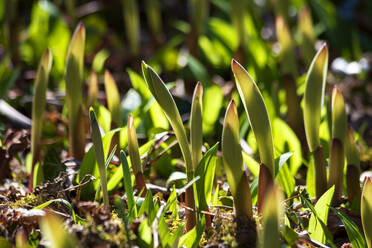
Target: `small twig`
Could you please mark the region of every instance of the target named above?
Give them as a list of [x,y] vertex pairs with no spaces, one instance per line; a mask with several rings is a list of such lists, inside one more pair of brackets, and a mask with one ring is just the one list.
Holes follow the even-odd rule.
[[222,205],[211,205],[210,208],[218,208],[222,209],[233,210],[233,207]]

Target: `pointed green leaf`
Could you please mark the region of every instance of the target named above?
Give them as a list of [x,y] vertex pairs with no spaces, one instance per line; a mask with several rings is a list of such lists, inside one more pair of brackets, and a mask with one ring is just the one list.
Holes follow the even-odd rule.
[[361,203],[361,218],[365,237],[368,247],[368,248],[372,248],[372,221],[371,223],[372,215],[372,180],[371,178],[367,178],[365,182],[362,194]]
[[323,102],[324,96],[328,63],[328,50],[325,43],[315,56],[311,64],[307,74],[306,81],[306,86],[304,96],[304,123],[307,141],[311,152],[315,151],[320,145],[319,134],[319,129],[321,117],[321,110]]
[[312,214],[309,221],[308,231],[310,235],[311,238],[322,243],[326,243],[327,239],[326,232],[329,230],[326,230],[327,221],[328,219],[329,207],[331,203],[334,193],[335,187],[333,186],[325,192],[319,199],[315,206],[314,210],[312,210]]
[[193,178],[193,173],[195,169],[193,166],[190,148],[184,127],[179,113],[175,102],[169,91],[164,83],[153,69],[144,62],[142,62],[142,72],[149,89],[156,100],[165,113],[175,133],[177,139],[179,143],[183,157],[185,161],[189,181]]
[[232,59],[232,70],[234,74],[238,90],[250,122],[253,132],[255,136],[261,161],[268,169],[273,176],[275,171],[274,158],[274,153],[272,133],[271,126],[267,110],[261,94],[256,84],[245,69],[236,61]]
[[331,208],[338,216],[344,225],[346,231],[350,242],[352,243],[352,247],[355,248],[362,248],[366,247],[366,243],[363,236],[360,231],[357,225],[345,215],[342,212],[335,208],[331,207]]
[[239,133],[239,123],[236,105],[234,101],[232,100],[227,108],[224,123],[222,137],[222,154],[223,162],[229,186],[234,199],[234,204],[236,211],[236,215],[241,218],[252,218],[252,204],[248,181],[243,168],[243,159],[242,157]]
[[202,144],[203,140],[202,121],[202,102],[203,88],[200,82],[198,82],[195,88],[192,103],[190,118],[190,139],[191,149],[192,155],[193,167],[196,168],[202,156]]

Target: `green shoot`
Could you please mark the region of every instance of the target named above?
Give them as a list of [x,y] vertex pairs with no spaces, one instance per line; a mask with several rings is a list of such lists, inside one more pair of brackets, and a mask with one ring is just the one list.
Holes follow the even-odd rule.
[[98,166],[100,176],[100,180],[102,187],[103,194],[104,206],[108,208],[109,206],[109,201],[107,187],[107,182],[106,173],[105,162],[104,153],[101,134],[100,131],[96,116],[92,107],[91,107],[89,111],[90,124],[92,139],[94,149]]
[[[175,102],[169,91],[164,83],[155,71],[149,66],[144,62],[142,62],[142,72],[149,89],[156,100],[165,113],[174,131],[180,147],[186,166],[187,179],[190,181],[193,179],[195,168],[192,162],[192,158],[190,148],[182,121]],[[194,210],[195,207],[195,201],[194,197],[193,188],[191,187],[186,190],[186,205]],[[195,212],[187,210],[187,225],[186,230],[189,231],[195,226],[196,216]]]
[[273,177],[275,173],[274,153],[272,133],[271,126],[267,110],[261,94],[256,84],[245,69],[236,61],[232,59],[232,70],[234,74],[239,94],[241,98],[254,134],[257,144],[261,162],[259,178],[258,193],[258,212],[261,213],[265,194],[273,184]]
[[135,177],[137,189],[138,193],[142,191],[142,196],[145,196],[147,191],[146,188],[145,179],[143,174],[140,156],[139,151],[137,138],[135,125],[134,124],[133,116],[129,115],[127,127],[128,135],[128,150],[133,170]]
[[362,194],[361,203],[361,218],[365,237],[368,247],[368,248],[372,248],[372,224],[371,220],[372,216],[372,180],[371,178],[367,178],[364,185]]
[[232,100],[227,108],[224,123],[222,137],[222,157],[227,179],[234,201],[234,205],[236,213],[236,217],[245,220],[253,220],[252,207],[252,203],[249,184],[247,176],[244,171],[243,166],[242,151],[240,143],[239,130],[239,120],[235,102]]
[[359,180],[360,174],[360,161],[358,149],[354,139],[353,130],[348,126],[347,132],[347,136],[345,140],[345,149],[347,161],[346,183],[347,187],[347,191],[348,199],[350,203],[352,208],[359,210],[360,206],[361,191],[360,186]]
[[85,128],[83,104],[82,92],[83,76],[84,48],[85,50],[85,27],[81,22],[77,27],[71,40],[67,55],[67,60],[65,77],[66,85],[66,102],[68,111],[69,123],[69,135],[70,155],[79,160],[83,159],[85,152]]
[[283,215],[282,198],[282,194],[276,185],[272,189],[266,197],[267,199],[264,204],[263,213],[263,220],[262,224],[263,228],[261,231],[260,235],[259,248],[281,248],[281,240],[280,242],[281,234],[280,229],[281,220]]
[[[42,130],[43,116],[45,107],[46,99],[46,92],[48,83],[49,75],[52,63],[52,54],[48,48],[41,59],[37,72],[34,85],[34,92],[32,110],[32,119],[31,142],[32,165],[32,169],[37,162],[41,162],[40,160],[41,144],[40,145]],[[32,186],[32,180],[30,180],[30,186]],[[31,173],[33,175],[33,168]]]
[[120,154],[122,165],[124,180],[124,186],[127,197],[128,206],[129,214],[130,219],[138,217],[137,216],[137,208],[135,202],[133,191],[133,188],[131,179],[131,175],[126,155],[124,151],[121,151]]
[[342,195],[343,185],[343,178],[345,158],[344,151],[345,137],[346,133],[347,119],[345,109],[345,104],[342,96],[337,87],[334,87],[332,95],[332,141],[330,155],[330,163],[329,174],[328,187],[335,185],[334,201],[340,199]]
[[323,102],[325,89],[328,60],[328,50],[325,43],[315,56],[308,71],[306,79],[306,87],[304,95],[304,123],[306,136],[310,152],[312,152],[314,157],[314,164],[315,182],[316,196],[319,198],[326,190],[326,181],[327,183],[326,174],[325,161],[319,137],[319,129],[321,117],[321,110]]
[[199,81],[195,88],[192,104],[190,118],[190,138],[191,148],[193,167],[196,168],[200,161],[202,156],[203,131],[202,130],[202,103],[203,89],[202,85]]

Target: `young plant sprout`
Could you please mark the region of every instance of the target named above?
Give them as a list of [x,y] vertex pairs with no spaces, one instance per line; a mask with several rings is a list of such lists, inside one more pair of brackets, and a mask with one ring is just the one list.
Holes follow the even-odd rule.
[[361,203],[361,218],[365,237],[368,248],[372,248],[372,224],[371,220],[372,216],[372,179],[368,177],[365,181],[362,194]]
[[345,104],[342,96],[337,87],[334,87],[332,95],[332,142],[331,144],[329,172],[328,189],[335,184],[334,201],[339,200],[342,195],[344,174],[345,154],[344,149],[347,121],[345,109]]
[[[163,110],[167,117],[173,129],[179,144],[186,166],[187,180],[190,181],[192,180],[194,176],[195,166],[192,161],[192,158],[190,148],[180,114],[179,113],[175,102],[169,91],[164,83],[155,71],[148,65],[144,62],[142,62],[142,72],[148,87],[155,99]],[[186,210],[187,225],[186,230],[188,231],[192,229],[196,224],[196,218],[195,205],[194,192],[193,187],[188,187],[185,193],[186,195],[186,206],[193,210]]]
[[258,212],[260,215],[262,212],[263,202],[265,196],[272,186],[273,184],[275,172],[274,155],[274,150],[271,126],[266,107],[259,89],[256,84],[245,69],[236,61],[232,59],[232,69],[235,78],[238,91],[243,104],[256,139],[261,162],[259,175],[258,194],[258,198],[257,202]]
[[324,95],[328,62],[328,50],[325,43],[315,56],[308,71],[306,79],[306,87],[304,95],[304,123],[306,136],[309,149],[313,156],[314,160],[314,172],[316,196],[318,198],[326,191],[327,185],[325,158],[324,157],[323,150],[320,144],[319,133],[319,129],[321,118],[321,111],[324,99]]
[[361,191],[359,179],[360,175],[360,157],[357,146],[355,142],[353,133],[352,129],[348,125],[347,132],[345,142],[345,147],[346,147],[345,151],[347,160],[347,168],[346,177],[347,193],[349,202],[352,208],[358,210],[360,209],[360,205]]
[[134,123],[133,116],[129,115],[127,127],[128,133],[127,131],[128,137],[128,150],[135,178],[137,190],[138,192],[142,192],[141,196],[145,196],[147,191],[146,186],[145,180],[142,169],[141,161],[139,153],[138,143],[137,139],[136,130]]
[[[240,143],[239,130],[239,122],[237,110],[235,103],[232,99],[226,111],[222,136],[222,157],[227,179],[233,198],[237,224],[237,232],[236,236],[238,243],[243,244],[249,242],[255,245],[256,236],[255,221],[254,223],[252,208],[252,203],[250,189],[248,178],[244,170],[243,165],[242,151]],[[245,230],[247,226],[251,226],[250,230]]]
[[69,124],[69,135],[70,155],[79,160],[83,159],[85,152],[85,121],[82,95],[84,58],[85,40],[85,27],[83,23],[80,23],[76,29],[71,40],[66,59],[66,71],[65,75],[66,89],[66,102],[68,110]]
[[29,190],[31,191],[33,186],[37,185],[42,182],[33,181],[35,163],[40,162],[41,143],[40,145],[42,131],[43,121],[43,116],[45,108],[46,98],[46,92],[48,83],[49,75],[52,63],[52,54],[49,49],[47,49],[41,59],[37,72],[34,85],[34,93],[32,109],[32,119],[31,142],[32,166],[31,173],[31,177],[30,181]]
[[107,187],[107,180],[106,175],[105,160],[102,142],[102,139],[100,130],[95,113],[92,107],[91,107],[89,111],[90,124],[92,139],[94,149],[98,166],[100,176],[100,180],[102,188],[103,196],[104,206],[108,208],[109,206],[109,201]]

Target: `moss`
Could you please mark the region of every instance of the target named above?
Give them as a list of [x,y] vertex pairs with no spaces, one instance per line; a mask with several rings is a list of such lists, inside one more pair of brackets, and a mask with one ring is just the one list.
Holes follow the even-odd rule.
[[7,205],[8,205],[12,208],[27,208],[34,207],[41,204],[42,202],[43,201],[39,197],[32,193],[31,193],[14,202],[8,202]]

